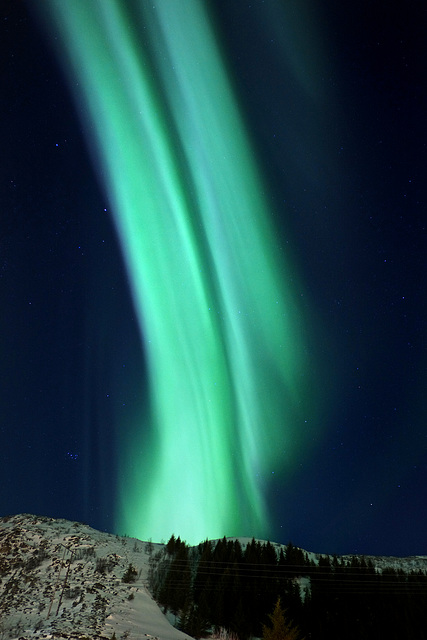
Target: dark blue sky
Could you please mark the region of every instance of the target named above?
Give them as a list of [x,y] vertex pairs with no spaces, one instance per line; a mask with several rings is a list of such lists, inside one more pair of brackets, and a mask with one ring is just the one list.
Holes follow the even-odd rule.
[[[267,184],[276,222],[303,285],[317,385],[312,397],[319,398],[317,434],[289,483],[278,478],[271,484],[269,502],[276,521],[273,539],[325,553],[425,554],[427,485],[426,328],[426,56],[427,14],[422,4],[362,2],[352,7],[325,1],[321,10],[310,3],[281,3],[275,0],[215,2],[214,16],[222,40],[226,59]],[[32,512],[84,521],[100,529],[114,529],[113,504],[120,420],[124,422],[144,404],[144,389],[134,383],[144,379],[144,362],[121,256],[105,201],[83,140],[82,128],[59,69],[26,4],[6,1],[1,8],[1,120],[2,168],[0,233],[1,369],[0,431],[1,443],[0,513]],[[304,6],[306,23],[297,18],[296,6]]]

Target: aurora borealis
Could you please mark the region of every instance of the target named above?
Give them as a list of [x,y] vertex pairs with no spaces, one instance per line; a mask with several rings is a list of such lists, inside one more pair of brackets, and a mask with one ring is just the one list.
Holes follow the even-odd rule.
[[189,542],[226,535],[256,536],[322,553],[425,554],[425,508],[427,480],[425,316],[427,312],[424,279],[427,255],[425,201],[426,140],[425,13],[420,4],[408,11],[402,0],[385,11],[380,1],[351,4],[307,0],[115,1],[5,0],[1,7],[2,91],[0,129],[3,157],[0,228],[0,391],[0,514],[33,513],[82,521],[109,532],[162,540],[173,532]]
[[250,530],[266,536],[270,526],[262,486],[272,468],[289,465],[292,454],[305,441],[301,406],[307,369],[302,333],[303,320],[297,308],[297,279],[280,255],[253,155],[204,5],[197,0],[176,3],[165,0],[153,8],[144,3],[82,2],[50,2],[50,29],[61,31],[74,82],[77,103],[83,105],[90,145],[96,147],[105,189],[108,193],[120,239],[148,364],[150,396],[148,413],[127,426],[120,445],[120,468],[131,470],[121,476],[117,518],[120,527],[134,536],[167,538],[176,530],[189,542]]

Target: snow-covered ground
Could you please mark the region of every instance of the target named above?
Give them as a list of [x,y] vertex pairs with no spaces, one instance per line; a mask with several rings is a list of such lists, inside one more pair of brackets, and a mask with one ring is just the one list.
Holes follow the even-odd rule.
[[[0,639],[53,638],[60,640],[67,638],[110,638],[137,640],[155,638],[162,640],[186,640],[190,637],[172,627],[147,590],[147,580],[150,556],[164,546],[116,536],[97,531],[84,524],[30,515],[19,515],[0,519]],[[131,564],[138,571],[135,582],[126,583],[121,580]]]

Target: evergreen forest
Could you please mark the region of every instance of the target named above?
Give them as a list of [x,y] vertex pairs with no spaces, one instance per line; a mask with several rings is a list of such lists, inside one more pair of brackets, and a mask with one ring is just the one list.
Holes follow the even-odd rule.
[[237,539],[223,539],[216,541],[206,541],[192,548],[173,535],[162,551],[151,557],[149,578],[150,588],[156,600],[172,618],[176,626],[195,638],[207,637],[209,633],[227,630],[229,636],[243,640],[253,637],[262,638],[276,605],[280,601],[289,628],[300,630],[299,637],[312,640],[376,640],[381,637],[389,640],[411,638],[419,640],[427,639],[427,574],[421,570],[408,572],[390,567],[377,571],[371,560],[356,556],[349,558],[319,556],[315,562],[303,551],[291,543],[284,547],[253,540],[243,547]]

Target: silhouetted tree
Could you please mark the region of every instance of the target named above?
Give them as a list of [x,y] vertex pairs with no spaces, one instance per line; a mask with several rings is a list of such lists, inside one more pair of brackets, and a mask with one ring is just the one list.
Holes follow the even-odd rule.
[[300,630],[293,623],[286,619],[285,615],[286,611],[282,610],[280,596],[277,600],[273,613],[269,615],[271,622],[271,626],[263,625],[263,640],[302,640]]

